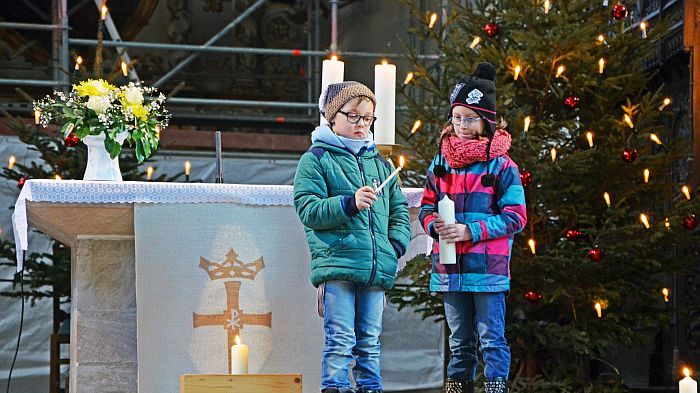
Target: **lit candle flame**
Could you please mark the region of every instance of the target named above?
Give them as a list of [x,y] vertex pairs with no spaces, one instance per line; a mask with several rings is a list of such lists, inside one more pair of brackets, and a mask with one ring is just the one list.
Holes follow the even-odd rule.
[[659,145],[662,145],[663,143],[655,133],[650,134],[650,136],[651,140]]
[[604,73],[605,65],[605,60],[604,58],[600,58],[598,62],[599,69],[599,73],[601,74]]
[[624,114],[624,120],[630,128],[634,128],[634,124],[633,124],[632,120],[628,114]]
[[81,56],[77,56],[75,64],[75,70],[79,70],[81,65],[82,65],[83,60]]
[[524,132],[527,132],[531,123],[531,118],[530,116],[526,116],[524,120]]
[[102,5],[101,10],[101,19],[102,21],[106,20],[106,18],[108,11],[108,7],[106,5]]
[[384,65],[388,65],[388,61],[386,60],[382,60],[382,63],[380,64]]
[[421,120],[416,120],[414,123],[410,133],[413,134],[420,128],[422,124]]
[[437,20],[437,15],[436,13],[432,13],[430,17],[429,23],[428,25],[429,29],[432,29],[434,26]]
[[596,302],[594,306],[595,309],[597,314],[598,318],[602,318],[602,307],[600,302]]
[[664,99],[662,103],[658,108],[659,111],[661,111],[665,109],[665,107],[666,107],[671,103],[671,99],[667,97],[667,98]]
[[35,120],[35,124],[38,125],[40,124],[41,112],[42,111],[36,110],[34,112]]
[[686,185],[684,185],[681,190],[684,195],[686,198],[686,199],[690,200],[691,198],[690,190],[688,186]]
[[236,335],[235,337],[235,341],[236,345],[240,345],[241,344],[241,340],[239,335]]
[[414,76],[414,74],[413,72],[408,72],[404,81],[404,85],[410,83]]
[[593,140],[594,136],[592,132],[588,131],[586,135],[589,145],[592,148],[594,146],[594,142]]
[[532,253],[532,254],[536,254],[536,245],[535,240],[531,238],[530,240],[529,238],[528,244]]
[[545,14],[548,14],[549,10],[550,10],[551,4],[549,0],[545,0],[544,5],[544,10]]
[[147,169],[147,180],[151,181],[150,180],[152,179],[152,174],[153,176],[154,169],[153,167],[149,165]]
[[189,160],[188,159],[185,163],[185,173],[186,175],[190,175],[191,168],[191,164]]
[[607,206],[610,207],[611,205],[611,200],[610,196],[608,192],[605,192],[603,196]]
[[121,63],[121,68],[122,72],[125,77],[128,75],[128,66],[123,60]]
[[651,228],[650,227],[650,226],[647,216],[643,213],[641,214],[640,215],[640,220],[647,229]]
[[475,36],[470,45],[470,48],[473,49],[480,43],[481,39],[479,36]]
[[332,55],[330,60],[333,61],[338,61],[338,57],[336,55]]
[[690,369],[686,367],[684,367],[683,372],[683,373],[685,376],[686,377],[690,377],[691,373]]
[[514,71],[514,80],[517,80],[521,71],[521,67],[520,65],[516,65]]
[[557,153],[556,148],[552,148],[550,151],[551,157],[553,162],[555,161],[557,157]]
[[560,65],[557,69],[556,75],[554,75],[558,78],[562,75],[566,68],[564,65]]
[[669,301],[669,289],[667,288],[663,288],[662,290],[662,294],[664,298],[664,300],[667,304]]
[[643,172],[644,179],[644,183],[649,183],[650,171],[647,167]]
[[14,167],[16,162],[16,158],[13,154],[12,156],[10,156],[8,165],[8,169],[12,170]]
[[405,159],[403,155],[402,154],[399,158],[399,167],[402,168],[405,166]]
[[54,180],[58,181],[62,180],[61,176],[58,174],[57,174],[54,176]]
[[646,21],[642,21],[640,24],[640,28],[642,31],[642,38],[645,39],[647,38],[647,25]]

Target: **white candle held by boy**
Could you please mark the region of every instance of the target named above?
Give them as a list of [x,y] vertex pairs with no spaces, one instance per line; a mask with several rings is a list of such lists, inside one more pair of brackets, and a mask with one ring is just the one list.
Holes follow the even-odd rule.
[[377,195],[392,178],[398,175],[399,171],[403,168],[405,160],[403,156],[400,156],[399,163],[399,167],[396,168],[387,179],[382,182],[374,191]]

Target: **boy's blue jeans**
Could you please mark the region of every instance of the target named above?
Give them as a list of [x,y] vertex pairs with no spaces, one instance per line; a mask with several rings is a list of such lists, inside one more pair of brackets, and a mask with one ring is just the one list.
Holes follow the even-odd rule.
[[444,292],[444,304],[446,319],[451,332],[449,340],[451,355],[447,369],[447,376],[452,379],[471,380],[475,379],[478,360],[477,353],[477,342],[482,353],[485,366],[484,371],[486,380],[508,380],[511,356],[504,334],[505,312],[505,292],[487,293],[465,292]]
[[323,300],[325,340],[322,363],[321,390],[329,387],[350,388],[349,366],[353,359],[357,361],[352,372],[358,389],[373,390],[382,390],[380,371],[380,347],[379,336],[381,332],[384,303],[384,290],[377,286],[368,286],[345,281],[327,281],[325,285],[325,295]]

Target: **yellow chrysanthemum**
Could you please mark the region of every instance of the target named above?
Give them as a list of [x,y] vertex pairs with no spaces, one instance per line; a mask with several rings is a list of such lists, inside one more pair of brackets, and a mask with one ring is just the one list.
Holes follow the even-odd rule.
[[97,80],[91,80],[80,82],[80,85],[73,85],[73,87],[80,96],[103,96],[107,95],[111,91],[116,89],[116,87],[101,79]]
[[131,108],[134,116],[144,121],[147,120],[148,110],[142,105],[138,105],[136,106],[132,106],[128,107]]

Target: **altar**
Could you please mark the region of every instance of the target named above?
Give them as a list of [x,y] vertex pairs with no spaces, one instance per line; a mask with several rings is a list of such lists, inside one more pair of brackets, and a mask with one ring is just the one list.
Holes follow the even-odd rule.
[[[322,321],[316,313],[316,290],[309,282],[309,253],[302,226],[294,212],[292,186],[261,186],[218,184],[28,180],[19,196],[13,217],[19,259],[28,247],[27,230],[31,225],[72,248],[71,350],[70,385],[71,392],[177,392],[181,374],[228,373],[230,347],[237,335],[250,349],[250,374],[300,374],[304,375],[303,392],[318,391],[323,332]],[[424,320],[422,342],[413,343],[422,357],[435,366],[419,370],[428,379],[442,374],[441,325]],[[416,221],[422,189],[404,189],[412,214],[412,240],[403,262],[427,251],[430,241]],[[385,358],[394,361],[401,357],[389,350],[383,353],[383,370]]]

